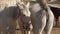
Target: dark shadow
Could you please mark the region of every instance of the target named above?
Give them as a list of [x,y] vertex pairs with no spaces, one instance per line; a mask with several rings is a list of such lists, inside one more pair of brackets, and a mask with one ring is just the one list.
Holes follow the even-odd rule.
[[50,7],[56,19],[56,24],[55,25],[56,27],[60,26],[58,24],[60,23],[57,22],[58,20],[59,15],[60,17],[60,8]]

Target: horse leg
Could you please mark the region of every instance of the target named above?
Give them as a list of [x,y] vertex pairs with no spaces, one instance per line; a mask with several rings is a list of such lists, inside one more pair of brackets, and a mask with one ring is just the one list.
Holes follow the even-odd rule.
[[32,32],[24,30],[22,33],[23,34],[30,34]]
[[45,30],[45,34],[50,34],[53,26],[53,19],[49,20],[49,21],[46,25]]
[[8,31],[9,31],[10,34],[16,34],[16,33],[15,30],[16,32],[16,27],[15,26],[11,26]]
[[53,21],[51,21],[52,19],[46,24],[45,29],[45,34],[50,34],[53,26]]
[[11,34],[16,34],[15,30],[10,33]]
[[8,34],[8,32],[3,32],[0,34]]
[[0,31],[0,34],[8,34],[8,32],[6,31],[2,31],[4,30]]
[[31,32],[32,31],[27,31],[27,34],[30,34]]
[[52,30],[54,20],[54,16],[52,12],[47,13],[49,14],[48,22],[46,23],[45,30],[45,34],[50,34]]
[[40,16],[39,18],[35,18],[39,20],[34,21],[36,19],[33,20],[33,17],[32,19],[34,22],[32,22],[33,28],[33,34],[42,34],[42,30],[43,31],[46,24],[46,15],[44,15],[41,20]]
[[12,30],[8,32],[11,34],[16,34],[15,30]]

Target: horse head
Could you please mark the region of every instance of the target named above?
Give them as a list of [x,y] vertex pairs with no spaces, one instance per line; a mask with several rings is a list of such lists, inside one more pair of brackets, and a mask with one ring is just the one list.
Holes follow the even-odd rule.
[[25,4],[23,2],[21,3],[17,3],[18,9],[19,7],[19,12],[20,18],[22,22],[23,23],[27,26],[25,26],[26,28],[25,29],[29,28],[30,30],[30,27],[29,27],[31,23],[31,17],[30,19],[31,12],[29,10],[29,6],[30,4],[29,3]]

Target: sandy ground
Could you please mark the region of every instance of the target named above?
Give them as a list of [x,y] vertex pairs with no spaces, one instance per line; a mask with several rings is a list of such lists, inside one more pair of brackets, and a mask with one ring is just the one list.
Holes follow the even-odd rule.
[[58,28],[53,28],[52,32],[50,33],[55,34],[60,34],[60,28],[56,27]]
[[[60,34],[60,28],[58,27],[54,27],[51,33],[52,34]],[[16,30],[16,34],[20,34],[22,33],[18,30]],[[30,33],[32,34],[32,32]]]

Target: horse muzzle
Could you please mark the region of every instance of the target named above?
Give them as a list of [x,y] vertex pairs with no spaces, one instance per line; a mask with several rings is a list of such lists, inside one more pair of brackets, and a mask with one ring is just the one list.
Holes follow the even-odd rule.
[[31,21],[27,22],[29,23],[24,23],[23,29],[29,31],[33,29],[33,27]]

